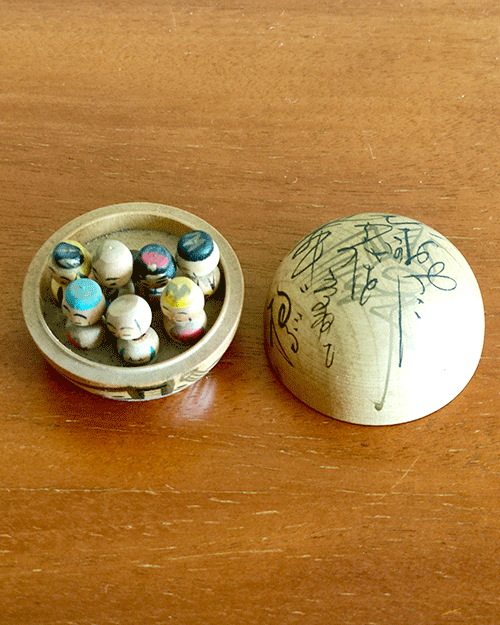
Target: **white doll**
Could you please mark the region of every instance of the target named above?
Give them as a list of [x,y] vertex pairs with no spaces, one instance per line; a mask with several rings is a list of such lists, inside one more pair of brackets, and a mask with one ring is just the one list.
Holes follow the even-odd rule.
[[203,336],[207,321],[204,305],[205,301],[202,289],[189,278],[182,276],[173,278],[162,293],[160,302],[163,315],[164,326],[167,333],[172,339],[185,344],[192,344]]
[[217,288],[220,282],[220,271],[218,265],[220,255],[218,246],[209,234],[200,230],[194,230],[185,234],[179,239],[176,254],[176,262],[178,266],[178,275],[182,275],[188,277],[196,283],[202,290],[205,296],[207,297],[213,294]]
[[93,349],[101,344],[105,333],[105,328],[101,320],[103,314],[105,310],[105,300],[100,286],[93,280],[86,278],[82,278],[72,282],[66,287],[61,307],[64,314],[67,318],[66,327],[67,338],[73,345],[81,349]]
[[107,304],[120,295],[135,293],[134,285],[131,279],[133,270],[133,258],[132,253],[127,246],[118,240],[110,239],[104,239],[99,245],[93,255],[92,260],[93,277],[101,285]]
[[150,327],[152,319],[152,311],[147,301],[138,295],[132,294],[126,294],[118,297],[110,303],[106,313],[106,324],[111,333],[117,338],[117,349],[123,360],[129,364],[138,365],[149,363],[155,356],[159,348],[159,337],[155,330]]
[[49,259],[48,267],[51,274],[51,290],[55,300],[60,306],[64,296],[64,292],[67,285],[74,280],[89,277],[91,270],[91,255],[79,242],[72,240],[65,240],[56,245]]

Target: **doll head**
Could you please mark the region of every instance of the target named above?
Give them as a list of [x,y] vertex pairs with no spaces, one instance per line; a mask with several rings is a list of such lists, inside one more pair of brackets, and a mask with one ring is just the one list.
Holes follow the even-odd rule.
[[109,306],[106,313],[106,324],[111,333],[118,338],[128,340],[133,340],[139,338],[149,329],[152,319],[152,312],[150,307],[146,300],[139,296],[134,294],[127,294],[119,297],[112,302]]
[[190,278],[184,277],[174,277],[168,284],[162,294],[160,302],[162,311],[165,317],[175,323],[186,323],[195,318],[203,313],[205,300],[201,288],[193,282]]
[[160,289],[165,287],[168,282],[175,276],[176,270],[174,261],[169,251],[162,245],[153,243],[144,246],[138,253],[135,260],[134,273],[138,284],[147,289]]
[[131,278],[133,269],[133,260],[132,253],[126,245],[119,241],[111,239],[105,239],[99,245],[92,258],[92,265],[95,279],[104,288],[116,289],[123,286],[129,282]]
[[194,230],[186,233],[179,239],[176,254],[176,260],[179,266],[187,275],[198,276],[206,275],[215,269],[219,261],[219,250],[217,245],[209,234],[200,230]]

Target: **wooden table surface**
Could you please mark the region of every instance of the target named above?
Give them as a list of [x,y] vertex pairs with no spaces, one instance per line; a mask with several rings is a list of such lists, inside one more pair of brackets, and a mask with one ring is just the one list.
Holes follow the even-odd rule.
[[[1,278],[6,301],[0,311],[2,380],[0,395],[0,620],[2,624],[104,625],[173,623],[190,624],[407,624],[499,623],[500,605],[499,248],[499,174],[500,12],[494,0],[269,1],[130,1],[0,0],[0,186],[3,212]],[[262,315],[268,285],[281,259],[296,242],[314,228],[339,216],[370,211],[397,213],[420,220],[448,237],[468,259],[483,292],[487,333],[482,358],[473,380],[451,404],[426,418],[403,425],[375,428],[351,425],[325,417],[302,404],[276,379],[266,360],[262,336]],[[33,255],[55,230],[88,210],[131,200],[176,205],[210,222],[229,240],[241,262],[247,286],[241,323],[231,347],[207,377],[177,396],[138,404],[104,400],[73,387],[47,365],[27,333],[21,309],[22,282]]]

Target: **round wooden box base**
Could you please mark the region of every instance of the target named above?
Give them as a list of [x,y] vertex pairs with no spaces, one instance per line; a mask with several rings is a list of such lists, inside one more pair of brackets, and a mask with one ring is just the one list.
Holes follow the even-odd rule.
[[289,252],[275,274],[269,292],[265,312],[265,341],[270,363],[283,383],[303,402],[326,415],[348,422],[367,425],[390,425],[415,420],[434,412],[449,402],[465,388],[478,365],[484,339],[484,311],[478,284],[466,260],[452,243],[434,230],[412,219],[393,215],[369,213],[354,215],[328,223],[309,234]]
[[[72,221],[52,235],[35,256],[26,275],[23,290],[23,312],[27,326],[37,346],[50,364],[66,378],[78,386],[90,392],[113,399],[138,401],[164,397],[182,390],[202,377],[218,362],[234,337],[242,310],[244,286],[240,264],[230,245],[218,231],[205,221],[185,211],[165,205],[146,203],[126,203],[101,208],[90,212]],[[189,230],[204,230],[210,234],[220,249],[221,284],[214,295],[207,300],[205,308],[208,320],[206,334],[194,346],[183,346],[167,339],[163,327],[161,309],[153,307],[153,326],[160,337],[160,348],[155,358],[150,364],[134,367],[123,363],[111,337],[94,350],[78,350],[67,338],[65,328],[66,320],[52,294],[48,260],[55,245],[66,238],[79,241],[92,253],[103,238],[119,239],[134,251],[151,242],[162,243],[174,255],[178,239]]]

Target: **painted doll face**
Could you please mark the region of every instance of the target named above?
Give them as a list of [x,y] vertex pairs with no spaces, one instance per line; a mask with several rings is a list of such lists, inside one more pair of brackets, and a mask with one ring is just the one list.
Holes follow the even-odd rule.
[[89,253],[79,242],[72,240],[68,240],[58,243],[53,251],[49,260],[49,269],[54,280],[64,286],[77,279],[89,276],[91,269],[91,257]]
[[93,256],[92,261],[93,274],[98,283],[104,288],[118,288],[123,286],[129,282],[132,276],[133,266],[133,259],[131,251],[120,241],[109,239],[101,242]]
[[165,317],[171,321],[176,324],[181,325],[189,323],[191,319],[190,315],[182,310],[178,311],[174,309],[171,309],[164,312]]
[[142,297],[132,294],[127,294],[119,297],[110,304],[106,313],[106,324],[111,333],[116,337],[127,340],[133,340],[139,338],[147,331],[150,326],[152,318],[152,313],[149,305]]
[[100,286],[94,281],[87,278],[72,281],[66,288],[61,308],[66,317],[75,325],[84,326],[94,325],[100,320],[105,310],[105,300]]

